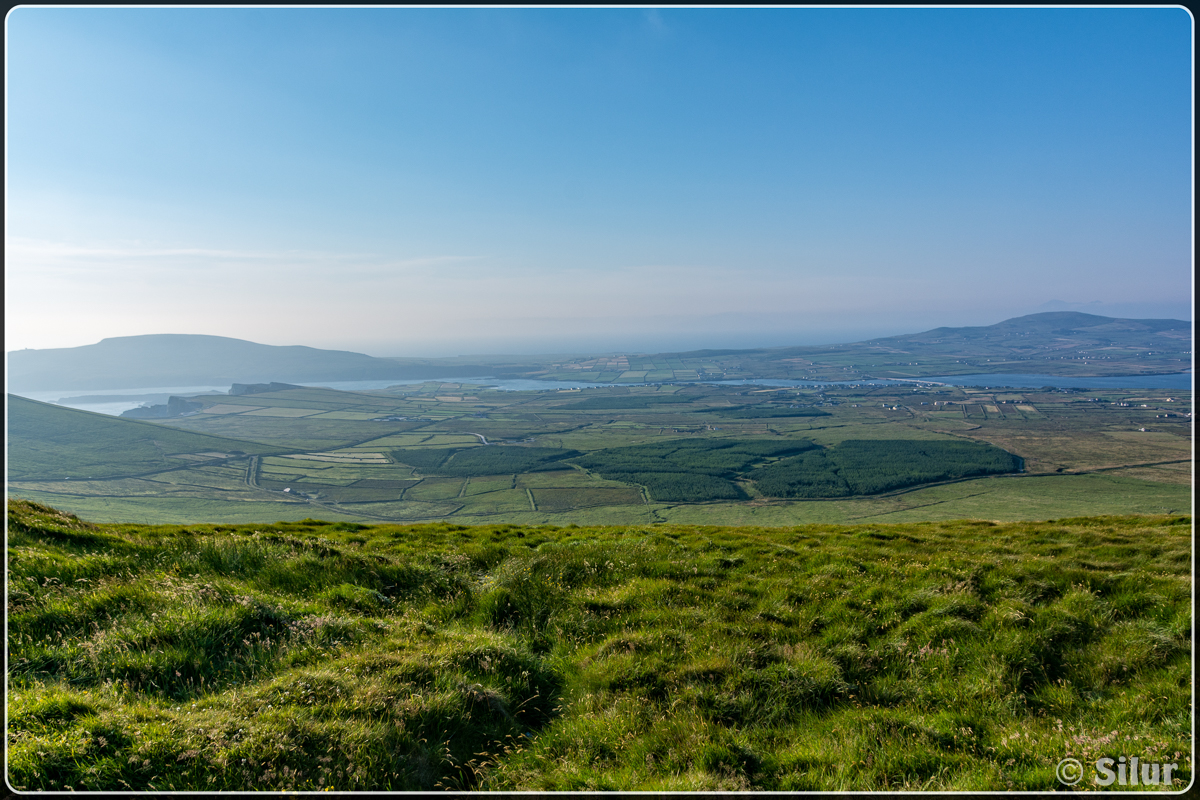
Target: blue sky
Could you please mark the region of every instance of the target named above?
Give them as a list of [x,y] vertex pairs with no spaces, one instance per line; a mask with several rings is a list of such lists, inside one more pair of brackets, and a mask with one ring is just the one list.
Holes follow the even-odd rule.
[[6,349],[76,346],[114,335],[197,333],[397,355],[778,345],[842,341],[949,325],[986,324],[1055,306],[1126,316],[1191,317],[1191,17],[1182,9],[166,9],[19,8],[7,16]]

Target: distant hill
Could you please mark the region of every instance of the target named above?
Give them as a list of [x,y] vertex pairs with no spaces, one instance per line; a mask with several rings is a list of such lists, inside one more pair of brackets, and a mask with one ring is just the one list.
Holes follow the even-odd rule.
[[1040,313],[1013,318],[988,326],[949,328],[943,327],[921,333],[895,336],[873,341],[886,341],[924,343],[959,341],[966,342],[1018,336],[1033,337],[1032,345],[1040,338],[1051,341],[1058,337],[1085,337],[1096,342],[1118,342],[1124,345],[1143,345],[1149,347],[1162,342],[1162,336],[1179,339],[1190,338],[1192,326],[1190,322],[1168,319],[1121,319],[1083,313],[1065,311]]
[[173,386],[244,383],[428,379],[494,374],[496,368],[473,364],[438,365],[417,360],[378,358],[347,351],[326,350],[303,346],[271,346],[220,336],[180,334],[158,334],[104,339],[97,344],[71,348],[13,351],[8,353],[8,389],[13,392],[64,389]]
[[1178,372],[1191,368],[1192,322],[1164,319],[1121,319],[1076,312],[1047,312],[1013,318],[990,326],[939,328],[920,333],[883,338],[850,346],[871,354],[876,363],[871,374],[880,377],[910,377],[945,368],[942,374],[1017,372],[1056,375],[1130,375]]
[[182,454],[260,454],[280,452],[282,448],[258,443],[182,431],[162,426],[46,404],[8,394],[8,479],[16,480],[104,478],[137,475],[161,470],[165,467],[188,465],[188,461],[172,457]]
[[[682,381],[717,378],[785,378],[843,380],[1005,372],[1071,376],[1134,375],[1180,372],[1191,368],[1192,322],[1160,319],[1120,319],[1076,312],[1043,312],[976,327],[947,327],[848,344],[736,350],[714,349],[630,357],[653,380]],[[608,381],[614,380],[581,365],[590,358],[517,356],[440,359],[377,358],[357,353],[298,346],[271,346],[218,336],[164,334],[103,339],[99,344],[71,348],[9,352],[9,391],[69,390],[109,388],[366,380],[430,380],[485,376]],[[684,362],[670,370],[655,362]]]
[[[653,357],[694,358],[708,358],[733,355],[778,357],[876,345],[905,345],[993,343],[1008,339],[1008,344],[1023,348],[1051,347],[1064,336],[1076,340],[1082,337],[1091,343],[1119,344],[1124,346],[1150,348],[1170,340],[1177,342],[1191,340],[1192,322],[1169,319],[1121,319],[1076,312],[1045,312],[1008,319],[994,325],[971,327],[940,327],[919,333],[898,335],[834,346],[802,346],[759,349],[702,350],[657,354]],[[1023,341],[1012,337],[1030,337]]]
[[[674,359],[711,377],[852,380],[867,378],[901,378],[978,373],[1027,373],[1066,376],[1124,376],[1181,372],[1191,368],[1192,322],[1169,319],[1123,319],[1083,313],[1065,311],[1037,313],[981,327],[947,327],[847,344],[736,350],[704,350],[630,357],[630,361],[657,362]],[[559,371],[546,377],[565,377],[573,373]]]

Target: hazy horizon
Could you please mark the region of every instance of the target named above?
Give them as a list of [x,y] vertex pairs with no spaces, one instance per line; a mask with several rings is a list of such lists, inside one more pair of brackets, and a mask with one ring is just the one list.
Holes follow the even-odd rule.
[[[939,327],[968,327],[993,324],[1004,320],[998,320],[968,325],[931,325],[919,330],[865,329],[856,337],[817,336],[801,339],[784,333],[771,336],[753,334],[713,335],[707,338],[655,338],[656,346],[638,346],[645,338],[631,338],[624,340],[633,344],[620,345],[620,338],[611,339],[608,347],[583,340],[579,347],[560,347],[571,343],[559,339],[552,343],[560,346],[555,348],[542,347],[551,343],[541,341],[522,344],[517,340],[508,340],[510,349],[466,350],[445,343],[432,345],[421,351],[402,352],[385,344],[364,343],[361,347],[346,346],[324,347],[305,341],[255,342],[259,344],[308,346],[320,349],[345,350],[378,357],[425,358],[520,356],[566,356],[595,355],[614,352],[633,353],[658,353],[707,349],[746,349],[847,344],[888,337],[922,332]],[[1190,313],[1185,316],[1154,315],[1154,307],[1105,304],[1074,304],[1051,302],[1032,312],[1067,311],[1130,319],[1177,319],[1190,322]],[[178,335],[179,331],[161,331],[156,333]],[[96,340],[72,346],[86,346],[101,341]],[[25,349],[56,349],[52,348],[20,348]],[[500,340],[493,340],[494,344],[501,345]],[[1178,309],[1187,313],[1191,309]],[[225,334],[199,334],[220,336]]]
[[1192,319],[1192,18],[1179,8],[547,9],[18,7],[7,15],[6,351],[81,346],[107,338],[169,331],[396,356],[683,350],[843,343],[950,326],[983,325],[1054,308],[1128,317]]

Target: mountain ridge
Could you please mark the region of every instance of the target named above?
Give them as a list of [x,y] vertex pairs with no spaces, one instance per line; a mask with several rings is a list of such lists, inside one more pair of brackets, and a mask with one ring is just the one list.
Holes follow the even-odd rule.
[[[1016,317],[988,326],[945,327],[839,345],[735,349],[711,349],[657,354],[645,357],[722,362],[719,371],[726,376],[852,378],[863,376],[901,377],[972,372],[1028,372],[1052,374],[1124,375],[1184,372],[1191,367],[1192,322],[1168,319],[1123,319],[1071,311],[1052,311]],[[375,380],[429,380],[490,376],[550,378],[561,377],[586,380],[582,372],[560,372],[561,363],[548,367],[543,357],[479,357],[479,364],[460,359],[381,358],[348,351],[320,349],[302,345],[265,345],[234,338],[201,334],[153,334],[106,338],[96,344],[70,348],[8,352],[8,391],[73,390],[125,386],[176,386],[245,383]],[[691,380],[715,374],[712,369],[697,371]],[[798,360],[820,369],[796,370]]]
[[[496,371],[482,365],[436,365],[419,359],[401,360],[375,357],[349,351],[319,349],[302,345],[267,345],[229,337],[200,334],[149,334],[136,336],[106,338],[95,344],[71,348],[9,351],[8,355],[9,391],[68,390],[123,386],[174,386],[239,383],[337,381],[463,377]],[[147,362],[158,362],[152,369]]]
[[[946,327],[843,344],[726,350],[701,350],[643,355],[637,361],[675,360],[703,369],[703,377],[721,379],[763,378],[820,380],[911,379],[928,376],[980,373],[1023,373],[1084,377],[1176,374],[1191,369],[1192,322],[1180,320],[1115,318],[1072,311],[1050,311],[1012,318],[987,326]],[[585,377],[585,369],[568,364],[545,377]]]

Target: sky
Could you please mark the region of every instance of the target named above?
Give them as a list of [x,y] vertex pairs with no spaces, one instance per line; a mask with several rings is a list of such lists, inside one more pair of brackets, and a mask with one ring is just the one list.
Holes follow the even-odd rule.
[[109,337],[157,333],[199,333],[395,356],[664,350],[833,343],[959,325],[983,325],[1038,311],[1072,309],[1118,316],[1192,319],[1192,17],[1181,8],[663,9],[164,8],[20,7],[6,16],[5,349],[74,347]]

